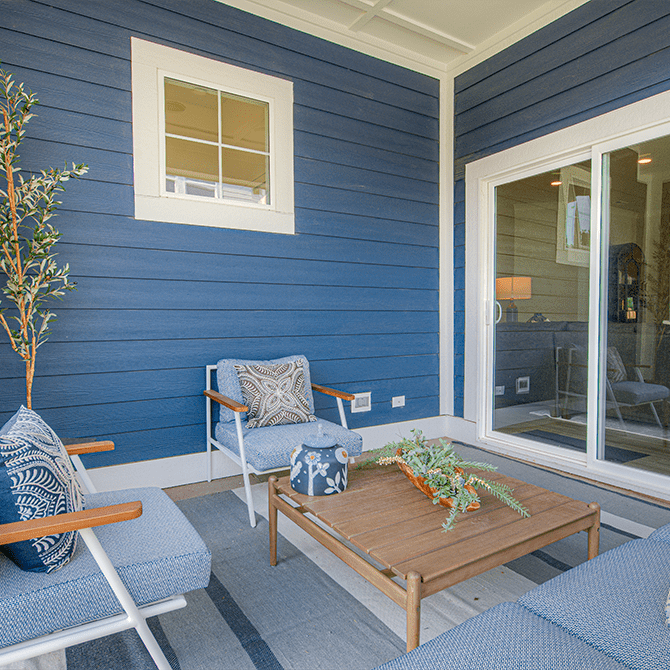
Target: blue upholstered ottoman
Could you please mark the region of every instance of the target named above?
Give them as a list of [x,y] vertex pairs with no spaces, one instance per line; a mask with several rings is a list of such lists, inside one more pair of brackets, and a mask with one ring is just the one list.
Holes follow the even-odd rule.
[[667,670],[670,666],[670,629],[665,622],[664,608],[670,587],[670,547],[666,542],[650,539],[628,542],[570,570],[530,591],[519,599],[518,603],[629,667],[641,670]]
[[670,524],[653,532],[648,539],[631,541],[582,564],[531,590],[514,603],[504,603],[470,619],[410,652],[382,666],[378,670],[458,669],[463,670],[595,670],[606,668],[626,668],[634,670],[668,670],[670,666],[670,627],[666,624],[665,607],[670,587]]
[[625,666],[599,652],[575,637],[517,604],[503,603],[471,619],[424,644],[412,651],[382,666],[378,670],[610,670],[625,670]]

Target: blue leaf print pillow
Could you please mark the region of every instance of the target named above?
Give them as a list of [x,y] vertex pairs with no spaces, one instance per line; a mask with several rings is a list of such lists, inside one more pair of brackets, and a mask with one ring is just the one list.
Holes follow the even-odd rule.
[[[84,498],[68,455],[61,441],[51,428],[33,411],[22,406],[0,431],[0,523],[8,523],[79,511],[84,508]],[[0,550],[21,569],[33,572],[50,572],[66,564],[76,549],[77,532],[68,532],[5,545]]]

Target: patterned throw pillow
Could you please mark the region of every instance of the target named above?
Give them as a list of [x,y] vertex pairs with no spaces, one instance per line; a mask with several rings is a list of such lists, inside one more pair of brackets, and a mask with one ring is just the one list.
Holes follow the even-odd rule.
[[[57,435],[34,411],[21,407],[0,431],[0,523],[10,523],[83,510],[84,505],[83,494],[74,473],[69,457]],[[50,572],[66,564],[76,549],[77,532],[69,532],[1,546],[0,550],[23,570],[34,572]]]
[[249,406],[247,427],[252,428],[277,425],[302,423],[316,421],[316,417],[311,414],[305,387],[305,377],[303,371],[303,361],[299,359],[296,361],[272,365],[235,365],[234,367],[238,375],[245,405]]
[[625,366],[618,351],[615,347],[608,347],[607,352],[607,376],[611,383],[618,383],[627,379],[627,374]]

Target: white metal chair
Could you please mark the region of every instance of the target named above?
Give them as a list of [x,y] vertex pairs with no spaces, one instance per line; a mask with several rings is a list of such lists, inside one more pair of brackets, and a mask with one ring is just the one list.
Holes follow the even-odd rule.
[[207,586],[211,570],[211,555],[201,539],[185,517],[164,492],[156,488],[97,493],[78,454],[113,449],[113,442],[76,444],[66,448],[88,492],[84,511],[0,525],[0,546],[52,534],[78,530],[85,547],[80,544],[69,563],[52,573],[35,573],[21,570],[5,556],[0,555],[0,665],[22,661],[131,628],[135,628],[159,670],[171,670],[170,665],[146,623],[147,618],[184,607],[186,603],[183,593]]
[[[231,362],[249,364],[273,361],[241,361],[223,358],[217,365],[206,365],[206,386],[204,393],[207,398],[206,406],[207,480],[212,481],[212,448],[218,449],[242,469],[245,492],[251,527],[257,526],[251,490],[250,473],[260,475],[289,468],[291,451],[309,436],[317,432],[318,423],[322,424],[324,432],[336,439],[338,443],[346,449],[351,459],[362,453],[362,437],[348,429],[343,401],[355,399],[353,394],[311,383],[308,364],[304,357],[294,356],[282,360],[303,358],[305,362],[305,381],[309,390],[310,407],[313,412],[312,390],[336,398],[340,421],[340,425],[320,418],[316,422],[271,426],[259,428],[247,428],[246,412],[250,409],[242,403],[242,394],[239,382],[234,374],[224,374],[222,370],[231,370]],[[221,414],[219,421],[215,421],[213,402],[218,404]],[[216,372],[217,381],[213,381]]]
[[[655,420],[659,427],[664,428],[654,404],[670,397],[670,390],[666,386],[645,382],[640,366],[632,366],[635,377],[630,380],[626,377],[626,368],[621,372],[620,379],[612,374],[618,372],[618,368],[613,368],[608,365],[608,374],[606,378],[606,398],[607,408],[614,410],[622,428],[626,427],[620,407],[633,407],[649,405]],[[583,347],[556,347],[556,394],[557,402],[563,416],[567,415],[570,398],[586,398],[587,368],[585,351]],[[614,359],[620,359],[617,352]]]

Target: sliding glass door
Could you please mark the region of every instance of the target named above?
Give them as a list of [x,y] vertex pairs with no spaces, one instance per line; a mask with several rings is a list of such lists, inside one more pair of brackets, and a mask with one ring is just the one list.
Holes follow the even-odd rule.
[[[593,180],[590,159],[495,186],[494,192],[494,285],[488,289],[495,297],[489,400],[492,432],[532,440],[538,449],[555,450],[585,460],[589,443],[589,459],[670,475],[670,450],[668,429],[670,390],[670,138],[662,137],[593,155],[599,180]],[[592,216],[594,203],[601,204],[600,217]]]
[[589,320],[589,296],[591,180],[591,161],[585,161],[498,186],[495,190],[495,286],[496,310],[494,341],[493,430],[509,434],[516,434],[539,443],[586,453],[587,393],[587,343]]
[[603,154],[603,210],[602,223],[607,242],[606,266],[607,290],[606,348],[602,355],[606,358],[606,371],[602,378],[605,415],[604,447],[598,455],[606,461],[622,463],[635,468],[670,474],[670,453],[668,449],[668,401],[670,391],[670,137],[661,137]]

